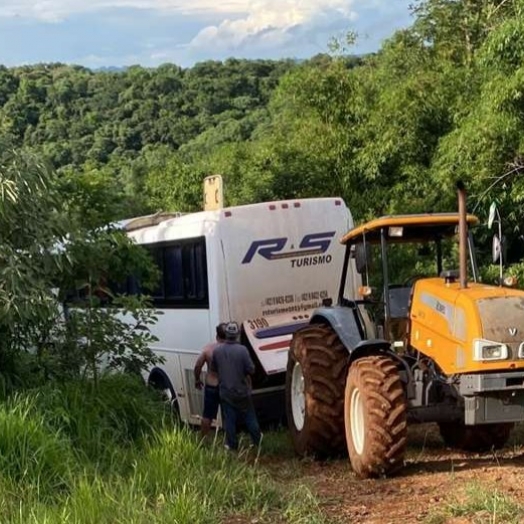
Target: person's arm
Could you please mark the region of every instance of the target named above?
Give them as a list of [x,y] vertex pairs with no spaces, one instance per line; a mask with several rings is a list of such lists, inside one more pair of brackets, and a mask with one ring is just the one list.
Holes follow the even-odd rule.
[[247,376],[248,375],[253,375],[255,371],[255,367],[252,359],[247,348],[243,348],[245,349],[244,356],[244,370]]
[[195,387],[198,389],[202,389],[203,385],[202,381],[201,380],[201,374],[203,366],[206,360],[206,358],[205,351],[202,351],[202,352],[199,356],[195,364],[194,369]]
[[252,376],[255,371],[255,367],[248,350],[245,347],[244,358],[244,366],[245,380],[249,390],[252,390]]

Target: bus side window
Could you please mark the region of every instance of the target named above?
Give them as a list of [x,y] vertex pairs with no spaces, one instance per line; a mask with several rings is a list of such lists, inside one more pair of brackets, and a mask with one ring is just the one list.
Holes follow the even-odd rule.
[[173,246],[167,246],[164,251],[165,290],[165,299],[183,300],[185,295],[184,290],[184,273],[182,251],[182,247],[178,245]]
[[146,246],[160,270],[161,276],[158,288],[151,293],[155,306],[160,307],[169,307],[182,308],[186,307],[207,308],[209,304],[208,299],[207,265],[206,258],[206,246],[204,237],[194,238]]
[[201,300],[206,299],[208,295],[207,281],[207,264],[205,244],[203,243],[199,243],[194,246],[195,260],[195,272],[196,294],[196,299]]
[[136,276],[132,275],[131,275],[127,277],[126,282],[126,291],[128,295],[138,295],[142,294],[142,290],[141,287],[140,282]]
[[185,280],[187,299],[200,301],[207,299],[207,268],[205,252],[205,245],[202,241],[185,246],[184,255]]
[[[148,250],[149,250],[152,258],[160,272],[161,275],[163,275],[164,271],[163,248],[159,246],[148,246]],[[157,286],[151,291],[151,295],[154,299],[157,298],[164,298],[164,286],[163,277],[161,277],[158,282]]]

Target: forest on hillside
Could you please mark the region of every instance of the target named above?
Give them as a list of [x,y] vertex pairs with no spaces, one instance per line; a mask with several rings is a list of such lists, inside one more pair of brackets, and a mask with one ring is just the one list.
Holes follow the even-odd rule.
[[345,198],[357,222],[382,214],[455,209],[454,181],[462,179],[469,189],[469,209],[484,218],[492,200],[497,202],[503,218],[510,262],[519,262],[524,250],[520,227],[524,185],[522,181],[524,104],[524,1],[518,0],[418,0],[413,4],[413,25],[394,34],[377,53],[359,58],[351,57],[351,46],[338,46],[331,55],[321,55],[304,62],[230,59],[224,62],[202,62],[186,70],[170,63],[153,69],[135,66],[122,71],[95,72],[79,66],[49,64],[0,69],[0,134],[16,147],[34,151],[57,171],[56,181],[69,205],[94,224],[159,210],[193,211],[201,206],[201,181],[207,174],[223,174],[228,205],[280,198],[339,195]]

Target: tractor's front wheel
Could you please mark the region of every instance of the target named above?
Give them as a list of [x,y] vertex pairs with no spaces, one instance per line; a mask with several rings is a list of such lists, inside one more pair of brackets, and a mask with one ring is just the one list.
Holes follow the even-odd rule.
[[334,331],[329,326],[313,325],[296,332],[293,338],[289,352],[286,379],[286,413],[289,428],[295,450],[301,456],[311,455],[320,458],[345,454],[346,448],[344,429],[344,388],[349,360],[349,354]]
[[345,428],[348,451],[352,467],[359,476],[364,478],[381,476],[392,473],[403,465],[407,436],[407,405],[402,384],[396,363],[392,358],[385,356],[372,356],[361,358],[354,362],[349,369],[345,391]]
[[471,452],[481,452],[500,449],[505,445],[509,437],[514,424],[510,423],[484,424],[480,425],[468,426],[461,422],[450,422],[448,423],[440,423],[439,426],[441,436],[446,446],[448,447]]

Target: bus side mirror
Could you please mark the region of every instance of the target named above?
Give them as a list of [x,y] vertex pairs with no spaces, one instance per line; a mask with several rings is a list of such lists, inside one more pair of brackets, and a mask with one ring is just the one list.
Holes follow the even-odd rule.
[[354,253],[356,266],[356,271],[360,274],[366,273],[366,269],[370,270],[372,260],[371,251],[371,245],[369,244],[360,243],[355,245],[355,249]]

